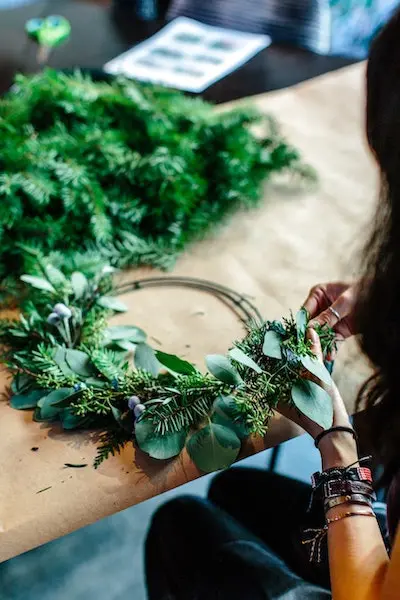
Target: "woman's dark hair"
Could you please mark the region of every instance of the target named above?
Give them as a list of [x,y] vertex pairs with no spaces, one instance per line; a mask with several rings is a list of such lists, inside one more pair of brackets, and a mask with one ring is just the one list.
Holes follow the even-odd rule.
[[370,437],[384,470],[383,482],[387,484],[400,467],[400,11],[398,11],[377,37],[372,45],[367,70],[367,134],[369,144],[381,170],[381,193],[371,235],[365,249],[362,281],[356,313],[357,326],[361,336],[361,347],[376,368],[376,373],[365,385],[360,393],[359,404],[364,403],[371,410],[367,410]]

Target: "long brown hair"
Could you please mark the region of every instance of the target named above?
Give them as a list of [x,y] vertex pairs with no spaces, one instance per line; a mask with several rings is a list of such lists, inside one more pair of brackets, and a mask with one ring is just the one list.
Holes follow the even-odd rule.
[[356,321],[361,337],[361,346],[376,368],[375,375],[366,383],[359,396],[359,403],[366,403],[367,407],[375,407],[369,413],[369,427],[371,440],[385,469],[384,480],[387,484],[400,467],[400,9],[376,38],[371,48],[367,71],[367,133],[369,144],[381,170],[381,192],[372,232],[364,253],[363,275],[356,312]]

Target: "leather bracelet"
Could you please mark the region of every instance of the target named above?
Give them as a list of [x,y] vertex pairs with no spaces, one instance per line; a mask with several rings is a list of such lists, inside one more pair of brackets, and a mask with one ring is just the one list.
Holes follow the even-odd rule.
[[347,480],[350,481],[367,482],[372,484],[372,474],[370,469],[366,467],[354,467],[350,468],[340,467],[334,467],[321,473],[317,472],[313,474],[311,479],[312,487],[315,488],[321,487],[325,482],[338,480],[339,481]]
[[342,504],[354,504],[365,505],[371,507],[372,505],[372,499],[365,495],[361,494],[354,494],[350,495],[338,496],[334,498],[329,498],[325,500],[324,505],[324,509],[325,513],[331,509]]
[[339,496],[357,494],[361,494],[369,496],[371,499],[375,500],[376,496],[371,484],[365,482],[342,480],[326,481],[322,486],[323,490],[323,495],[326,499]]
[[349,517],[362,516],[375,517],[375,513],[371,510],[371,511],[354,512],[352,511],[346,512],[331,518],[327,518],[326,520],[326,524],[328,525],[332,523],[336,522]]
[[318,446],[321,440],[327,435],[336,431],[340,431],[345,432],[352,434],[357,443],[357,435],[354,429],[350,427],[342,426],[335,426],[323,431],[318,435],[316,437],[314,441],[315,447],[318,448]]

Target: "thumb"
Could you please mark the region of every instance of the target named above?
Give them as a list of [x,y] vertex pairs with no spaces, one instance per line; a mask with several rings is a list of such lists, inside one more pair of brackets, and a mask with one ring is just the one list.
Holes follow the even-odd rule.
[[308,327],[306,334],[307,338],[311,341],[311,349],[314,355],[322,362],[323,362],[323,354],[320,339],[316,331],[312,327]]

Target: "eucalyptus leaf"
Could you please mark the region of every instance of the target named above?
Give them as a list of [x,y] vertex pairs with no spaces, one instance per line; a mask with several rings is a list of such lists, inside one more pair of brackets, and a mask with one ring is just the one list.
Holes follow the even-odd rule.
[[166,352],[156,351],[155,353],[156,357],[160,363],[170,371],[178,374],[185,375],[191,375],[197,373],[197,369],[193,365],[187,361],[182,359],[175,355],[164,353]]
[[66,348],[62,346],[57,345],[53,351],[53,359],[59,367],[64,375],[64,376],[69,377],[73,377],[75,374],[73,370],[69,367],[66,361]]
[[331,377],[325,365],[316,358],[307,355],[299,357],[302,364],[304,368],[327,385],[331,385],[332,381]]
[[55,293],[55,289],[51,283],[45,279],[40,277],[24,274],[19,278],[24,282],[39,290]]
[[239,348],[235,347],[230,350],[229,353],[230,358],[236,361],[245,366],[250,368],[259,374],[262,373],[262,370],[252,358],[247,355]]
[[127,306],[118,299],[118,298],[110,296],[102,296],[97,299],[97,304],[102,307],[117,312],[125,312],[128,310]]
[[40,407],[36,407],[33,414],[33,420],[36,422],[51,422],[57,420],[59,415],[58,414],[51,418],[46,418],[42,416]]
[[50,264],[46,265],[45,270],[46,276],[50,282],[53,286],[65,285],[68,281],[63,273],[57,268]]
[[292,399],[297,409],[303,414],[319,425],[324,429],[328,429],[332,426],[333,418],[333,406],[331,397],[326,391],[314,382],[307,380],[300,380],[293,385],[291,393]]
[[214,402],[213,407],[212,422],[216,424],[225,426],[232,430],[241,440],[248,436],[250,432],[243,415],[239,410],[233,396],[224,396],[220,395]]
[[61,411],[59,415],[62,426],[64,430],[70,430],[82,427],[87,423],[87,417],[78,416],[71,412],[70,408],[66,408]]
[[137,443],[140,449],[145,452],[151,457],[156,459],[163,460],[171,458],[178,455],[184,447],[187,435],[187,430],[182,430],[178,432],[161,435],[155,431],[155,426],[150,420],[140,419],[135,426],[135,435]]
[[76,394],[74,388],[60,388],[52,391],[48,394],[42,397],[38,402],[38,406],[41,412],[41,417],[44,419],[51,419],[59,415],[61,408],[61,402],[64,406],[65,401],[72,396]]
[[71,283],[73,292],[76,299],[81,299],[86,293],[89,287],[88,281],[86,277],[83,273],[77,271],[72,273],[71,279]]
[[135,365],[137,369],[140,369],[148,372],[154,376],[158,375],[160,371],[160,364],[156,357],[155,351],[148,345],[143,343],[137,345],[135,352],[134,359]]
[[127,352],[134,352],[136,348],[137,344],[135,344],[127,340],[119,340],[115,342],[115,344],[118,348],[126,351]]
[[89,357],[86,353],[79,350],[73,349],[65,349],[65,361],[69,368],[76,374],[83,378],[88,377],[94,374],[94,369]]
[[17,394],[12,396],[10,400],[10,404],[12,408],[20,410],[25,409],[31,409],[36,407],[38,402],[45,392],[42,390],[35,389],[24,394]]
[[229,467],[236,459],[240,451],[241,443],[237,435],[230,429],[221,425],[212,423],[192,434],[186,443],[186,447],[190,457],[199,469],[207,473]]
[[282,359],[282,355],[281,344],[282,340],[279,334],[272,330],[268,330],[265,334],[263,346],[263,351],[264,355],[273,358],[278,359]]
[[304,340],[306,332],[307,326],[307,325],[309,318],[308,311],[303,307],[298,311],[296,315],[296,319],[297,337],[299,341]]
[[107,383],[101,379],[96,377],[90,377],[86,379],[85,380],[85,384],[90,387],[99,388],[97,389],[102,389],[106,387]]
[[221,381],[229,385],[233,386],[237,386],[243,383],[243,382],[239,374],[228,358],[222,355],[213,354],[206,357],[206,364],[209,371],[215,377]]
[[17,373],[13,379],[11,386],[11,392],[14,394],[22,394],[27,392],[35,383],[35,379],[31,376],[24,373]]
[[141,329],[135,326],[127,326],[116,326],[108,327],[104,332],[107,339],[111,341],[116,341],[127,340],[136,344],[145,342],[147,338],[146,333]]

